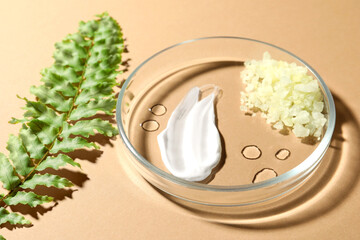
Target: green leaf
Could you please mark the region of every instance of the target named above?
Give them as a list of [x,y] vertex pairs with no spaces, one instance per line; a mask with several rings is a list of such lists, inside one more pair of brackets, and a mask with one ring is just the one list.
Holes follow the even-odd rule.
[[[43,78],[42,80],[46,81],[46,77],[47,78],[53,77],[62,79],[67,82],[72,83],[79,83],[81,80],[82,79],[81,74],[77,74],[77,72],[72,68],[67,67],[60,65],[53,64],[51,67],[43,69],[41,72]],[[91,44],[91,41],[86,41],[86,42]]]
[[59,42],[55,44],[56,50],[54,53],[55,64],[58,65],[67,66],[72,68],[76,71],[82,71],[85,64],[85,59],[87,58],[88,54],[84,48],[76,42],[66,39],[61,42]]
[[81,35],[91,38],[95,37],[94,36],[95,31],[97,31],[98,27],[98,22],[94,20],[90,20],[92,21],[85,22],[81,21],[79,24],[79,30]]
[[81,89],[87,89],[95,87],[108,86],[112,87],[116,85],[117,84],[115,80],[115,78],[108,78],[99,80],[95,78],[92,76],[88,76],[87,80],[82,83],[81,85]]
[[[101,58],[101,56],[99,55],[95,55],[98,57],[94,60],[94,63],[89,62],[88,64],[90,64],[87,68],[85,73],[84,76],[86,79],[81,85],[81,89],[87,89],[95,86],[102,85],[106,85],[115,86],[116,84],[116,77],[118,73],[116,70],[118,64],[114,65],[110,64],[108,59],[106,58]],[[97,54],[102,54],[105,49],[101,48],[102,52]],[[88,60],[94,59],[96,57],[92,57]]]
[[40,163],[36,169],[37,171],[41,171],[46,169],[47,168],[52,168],[56,170],[60,168],[58,167],[66,166],[64,165],[69,164],[75,167],[77,167],[81,168],[81,165],[68,156],[63,154],[59,154],[58,156],[54,157],[50,157],[50,156]]
[[42,74],[43,78],[41,80],[46,84],[44,85],[55,90],[62,93],[62,95],[69,97],[73,97],[76,95],[77,91],[76,87],[72,84],[72,82],[62,76],[55,73],[50,68],[48,69],[44,69],[41,74]]
[[93,119],[91,120],[84,120],[76,122],[74,125],[67,124],[64,124],[63,130],[61,134],[61,137],[66,138],[70,136],[71,135],[80,135],[87,138],[96,134],[94,130],[96,130],[101,134],[110,137],[114,136],[117,134],[117,130],[114,128],[110,122],[99,119]]
[[32,223],[30,221],[26,219],[22,216],[16,213],[12,212],[13,213],[8,212],[5,208],[1,207],[0,208],[0,224],[2,224],[8,222],[14,225],[19,224],[23,225],[30,224]]
[[50,125],[42,121],[37,119],[33,119],[32,121],[28,123],[28,125],[32,131],[33,132],[34,132],[43,144],[51,144],[55,139],[59,131],[59,128],[52,125]]
[[12,119],[8,122],[11,124],[25,123],[31,120],[28,119],[26,118],[19,119],[12,117]]
[[31,188],[29,189],[33,189],[38,185],[42,185],[48,187],[54,187],[59,188],[72,187],[73,183],[67,179],[65,178],[60,177],[56,175],[46,173],[42,175],[38,174],[33,175],[32,178],[23,183],[20,187],[24,189]]
[[97,113],[99,112],[103,112],[108,115],[112,115],[116,104],[116,101],[113,99],[103,99],[99,100],[96,100],[88,102],[90,103],[84,104],[80,104],[77,108],[73,110],[69,118],[71,120],[78,120],[82,118],[85,118],[93,116]]
[[11,134],[7,143],[7,147],[6,147],[9,151],[10,152],[9,157],[12,161],[15,167],[16,172],[23,176],[25,176],[29,173],[30,173],[33,167],[31,160],[27,153],[26,149],[24,147],[22,142],[20,138]]
[[23,124],[23,128],[20,131],[20,137],[23,143],[23,144],[30,155],[30,157],[34,159],[39,160],[45,155],[47,150],[36,135],[28,128],[24,125]]
[[86,147],[89,148],[99,149],[99,148],[96,144],[92,142],[88,142],[88,141],[80,137],[77,137],[73,138],[65,138],[62,140],[56,139],[55,143],[53,147],[50,151],[50,153],[54,154],[60,152],[60,151],[65,152],[65,153],[74,151],[74,150]]
[[0,180],[3,184],[3,187],[8,190],[10,190],[17,186],[20,183],[20,179],[15,175],[14,170],[8,159],[4,154],[0,153]]
[[40,99],[43,103],[48,104],[55,108],[56,110],[61,112],[65,112],[70,110],[72,106],[72,99],[66,99],[54,89],[46,87],[43,85],[37,87],[33,86],[30,88],[30,92]]
[[46,203],[53,201],[53,198],[48,196],[44,196],[38,195],[32,192],[30,192],[18,191],[14,196],[10,196],[3,200],[8,205],[14,205],[21,204],[28,205],[31,207],[35,207],[41,204]]
[[109,97],[114,97],[112,93],[113,92],[112,87],[111,85],[104,85],[102,86],[97,86],[86,89],[85,89],[82,91],[81,92],[76,99],[75,104],[76,105],[84,104],[89,102],[91,100],[97,100],[105,98],[111,96]]
[[91,47],[92,42],[84,38],[84,36],[83,36],[79,33],[74,33],[72,34],[68,34],[65,38],[64,40],[70,40],[75,42],[80,46],[84,48],[88,48]]
[[[109,54],[108,55],[108,50],[110,50],[103,46],[96,46],[96,44],[92,50],[93,52],[97,48],[99,52],[96,53],[96,60],[94,60],[94,63],[89,63],[93,65],[91,65],[86,68],[86,71],[84,75],[88,82],[89,81],[96,81],[99,83],[101,83],[105,81],[107,84],[108,80],[115,80],[117,75],[116,68],[118,68],[117,64],[112,65],[107,62]],[[91,57],[89,60],[94,58],[95,57]],[[117,82],[113,81],[114,85]],[[101,56],[105,54],[107,57],[103,56]],[[92,80],[89,79],[92,78]]]
[[[7,147],[10,153],[8,157],[0,153],[0,179],[4,188],[10,191],[7,195],[0,194],[1,201],[0,206],[10,205],[25,204],[34,207],[53,200],[51,197],[38,195],[30,191],[39,185],[58,188],[69,187],[73,185],[68,179],[55,175],[38,172],[48,168],[58,169],[67,164],[80,167],[72,158],[60,152],[71,152],[85,147],[99,149],[96,144],[84,139],[97,133],[108,137],[117,134],[116,129],[108,122],[94,116],[98,113],[113,115],[116,103],[113,88],[116,84],[116,78],[120,71],[118,71],[124,46],[121,29],[115,20],[106,13],[102,13],[97,20],[80,23],[79,32],[67,35],[63,40],[55,44],[54,61],[53,65],[41,71],[43,85],[36,87],[31,87],[30,92],[37,97],[32,101],[22,97],[26,102],[25,111],[23,118],[12,118],[11,123],[20,123],[24,124],[18,136],[10,135]],[[0,224],[7,222],[11,224],[31,224],[24,217],[18,214],[8,212],[5,208],[0,207]],[[79,120],[90,116],[92,120]],[[18,191],[25,188],[30,190],[25,191]],[[35,169],[36,163],[40,164]]]
[[6,240],[1,234],[0,236],[0,240]]
[[35,119],[39,120],[49,125],[51,125],[57,128],[61,127],[64,120],[64,114],[62,114],[58,115],[54,110],[48,107],[43,103],[41,102],[37,102],[29,101],[26,99],[26,107],[23,109],[27,110],[24,115],[26,117],[31,117]]

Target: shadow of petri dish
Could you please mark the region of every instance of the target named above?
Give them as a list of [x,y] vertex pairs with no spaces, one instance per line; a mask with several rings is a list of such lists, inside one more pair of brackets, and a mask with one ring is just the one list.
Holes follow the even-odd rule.
[[144,193],[155,201],[167,201],[167,203],[190,216],[206,221],[231,227],[238,228],[261,229],[267,229],[287,227],[311,221],[333,210],[345,200],[350,194],[358,182],[360,169],[360,162],[358,158],[360,151],[358,147],[360,143],[360,126],[350,109],[346,105],[336,94],[334,98],[337,111],[337,120],[334,133],[331,141],[330,146],[317,170],[312,176],[293,192],[284,195],[272,201],[272,200],[250,206],[230,207],[209,209],[209,206],[203,206],[186,201],[180,199],[163,192],[154,187],[143,178],[132,166],[131,162],[127,160],[119,147],[120,161],[128,176]]

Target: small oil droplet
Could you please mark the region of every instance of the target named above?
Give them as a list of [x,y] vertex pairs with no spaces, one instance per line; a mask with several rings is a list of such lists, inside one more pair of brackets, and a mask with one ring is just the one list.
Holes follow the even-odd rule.
[[247,159],[251,160],[255,160],[261,157],[262,153],[260,149],[255,145],[248,145],[244,147],[241,152],[243,156]]
[[290,157],[291,153],[289,150],[284,148],[285,149],[280,149],[280,150],[276,152],[275,157],[280,160],[285,160]]
[[252,182],[255,183],[270,179],[271,178],[277,177],[279,175],[271,168],[265,168],[256,173],[254,177]]
[[155,105],[150,108],[149,109],[150,112],[157,116],[161,116],[165,114],[167,111],[166,107],[164,105],[160,104],[157,104]]
[[152,132],[158,130],[160,126],[158,122],[154,120],[147,120],[140,124],[140,125],[145,131]]

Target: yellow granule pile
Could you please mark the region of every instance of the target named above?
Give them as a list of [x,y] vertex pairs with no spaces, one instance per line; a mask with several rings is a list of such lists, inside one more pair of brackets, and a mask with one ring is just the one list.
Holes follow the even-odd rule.
[[246,86],[245,92],[241,92],[241,110],[246,111],[251,111],[262,110],[261,116],[267,119],[267,122],[273,124],[273,127],[279,130],[288,127],[298,137],[305,137],[312,136],[320,138],[322,134],[323,128],[327,120],[323,113],[324,105],[323,96],[316,79],[307,74],[307,68],[283,61],[279,61],[272,59],[269,53],[265,52],[262,60],[251,60],[245,62],[245,68],[241,73],[241,78]]

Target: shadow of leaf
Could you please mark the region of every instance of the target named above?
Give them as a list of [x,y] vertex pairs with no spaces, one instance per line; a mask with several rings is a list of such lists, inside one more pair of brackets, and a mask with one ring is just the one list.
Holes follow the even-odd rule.
[[108,145],[112,147],[114,146],[112,142],[113,141],[116,139],[116,136],[111,137],[107,137],[100,134],[95,134],[97,135],[91,136],[87,139],[92,142],[94,142],[102,146]]
[[47,212],[52,210],[57,204],[58,203],[52,203],[53,205],[49,207],[45,207],[41,205],[34,207],[33,208],[28,205],[19,204],[14,206],[10,206],[10,209],[14,212],[20,213],[23,215],[29,215],[36,219],[39,219],[39,215],[43,215]]
[[[57,175],[61,177],[67,178],[69,180],[75,185],[79,187],[83,187],[84,183],[88,180],[89,180],[88,176],[84,173],[79,171],[73,171],[66,169],[61,169],[57,170],[51,169],[46,169],[40,173],[47,173]],[[48,189],[47,194],[54,193],[54,190],[52,193],[51,188],[46,188]]]
[[0,228],[5,228],[9,230],[11,230],[19,228],[28,228],[33,226],[33,224],[25,225],[18,224],[14,225],[11,225],[11,224],[7,222],[7,223],[2,224],[1,223]]
[[96,163],[97,159],[102,155],[103,151],[97,150],[93,150],[79,149],[72,152],[65,154],[74,159],[86,160],[92,163]]

